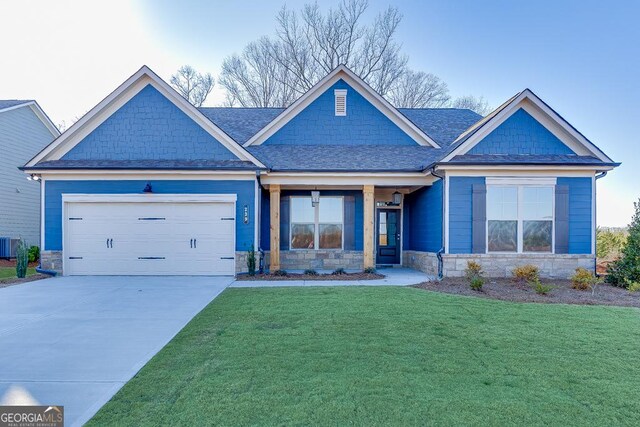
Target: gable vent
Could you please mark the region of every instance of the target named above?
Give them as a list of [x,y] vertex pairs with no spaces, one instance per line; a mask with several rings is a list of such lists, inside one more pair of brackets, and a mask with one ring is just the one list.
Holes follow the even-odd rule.
[[347,106],[346,104],[347,90],[345,89],[334,89],[335,101],[335,116],[346,116],[347,114],[346,110]]

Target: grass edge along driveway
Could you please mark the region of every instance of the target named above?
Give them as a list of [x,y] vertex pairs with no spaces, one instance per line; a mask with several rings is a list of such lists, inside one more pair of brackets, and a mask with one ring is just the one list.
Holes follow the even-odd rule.
[[441,294],[412,288],[332,287],[328,288],[288,288],[228,289],[208,306],[100,410],[88,425],[270,425],[274,424],[369,425],[427,424],[432,425],[550,424],[555,425],[631,425],[640,423],[640,354],[640,309],[612,307],[523,304]]

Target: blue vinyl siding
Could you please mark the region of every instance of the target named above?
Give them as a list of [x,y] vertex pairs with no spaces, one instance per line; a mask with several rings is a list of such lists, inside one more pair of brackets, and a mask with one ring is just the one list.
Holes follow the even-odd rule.
[[527,112],[521,108],[511,116],[470,150],[467,154],[510,154],[517,155],[528,154],[535,155],[576,154]]
[[[154,193],[161,194],[237,194],[236,211],[236,251],[247,251],[254,240],[255,208],[254,189],[255,182],[251,180],[245,181],[205,181],[159,180],[151,182]],[[147,181],[46,181],[45,188],[45,250],[62,250],[62,194],[128,194],[141,193]],[[242,221],[244,205],[248,206],[249,220],[247,225]]]
[[403,204],[404,212],[404,249],[409,250],[436,252],[441,249],[443,241],[442,238],[442,206],[443,188],[442,181],[440,180],[435,182],[432,186],[425,187],[406,196]]
[[592,211],[593,207],[592,200],[592,179],[589,177],[576,177],[564,178],[562,177],[557,179],[557,185],[565,185],[569,187],[569,245],[568,252],[571,254],[592,254]]
[[[329,190],[325,191],[321,191],[321,197],[326,196],[344,196],[349,195],[354,196],[355,202],[355,208],[354,227],[355,231],[354,240],[354,249],[359,251],[363,250],[363,195],[361,191],[353,190]],[[269,192],[263,189],[262,198],[262,210],[260,230],[261,230],[260,243],[262,250],[270,250],[270,210]],[[292,196],[310,196],[310,191],[301,191],[282,191],[281,197]]]
[[237,160],[237,157],[189,117],[151,85],[148,85],[101,124],[63,157],[63,159],[78,160],[139,160],[143,159],[164,160]]
[[[290,121],[264,142],[264,144],[349,145],[365,144],[374,145],[416,145],[417,143],[354,89],[342,80],[339,80]],[[335,116],[335,89],[347,89],[347,116]]]
[[485,184],[485,177],[451,177],[449,181],[449,253],[456,254],[465,254],[472,253],[472,188],[474,184]]

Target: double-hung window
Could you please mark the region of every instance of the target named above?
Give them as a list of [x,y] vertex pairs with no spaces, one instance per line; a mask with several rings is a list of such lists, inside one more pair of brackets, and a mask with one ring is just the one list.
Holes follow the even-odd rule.
[[316,206],[312,206],[311,197],[292,197],[290,206],[291,230],[290,249],[341,249],[343,245],[343,224],[344,210],[342,197],[320,197],[319,202]]
[[554,187],[550,185],[487,185],[487,252],[541,253],[553,253],[554,207]]

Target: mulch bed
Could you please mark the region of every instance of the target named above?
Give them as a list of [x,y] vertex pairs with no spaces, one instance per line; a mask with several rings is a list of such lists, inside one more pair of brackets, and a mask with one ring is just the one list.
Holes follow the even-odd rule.
[[583,291],[572,289],[570,280],[559,280],[541,279],[542,283],[554,287],[547,295],[539,295],[526,283],[518,283],[511,279],[495,278],[487,279],[481,291],[472,290],[465,278],[446,278],[441,281],[425,282],[413,286],[417,288],[446,293],[471,296],[518,302],[552,303],[590,305],[606,305],[640,307],[640,293],[631,293],[625,289],[612,286],[608,284],[601,284],[597,286],[594,296],[590,290]]
[[238,280],[243,281],[281,281],[279,280],[288,281],[300,280],[333,281],[356,280],[375,280],[382,279],[386,276],[378,273],[369,273],[360,272],[356,273],[332,274],[325,274],[311,275],[299,273],[289,273],[285,276],[281,276],[269,274],[257,274],[252,276],[247,274],[238,276]]

